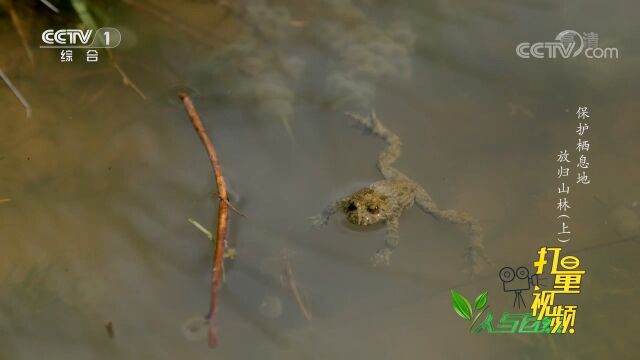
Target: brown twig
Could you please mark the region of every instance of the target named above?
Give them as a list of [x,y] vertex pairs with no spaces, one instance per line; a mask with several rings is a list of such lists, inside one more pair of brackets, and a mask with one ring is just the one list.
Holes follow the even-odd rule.
[[20,102],[23,106],[25,110],[27,118],[31,118],[32,112],[30,105],[24,97],[13,84],[5,73],[0,68],[0,79],[2,79],[8,87]]
[[209,324],[208,335],[208,344],[210,348],[214,348],[217,344],[217,326],[216,322],[217,306],[217,296],[222,280],[222,275],[224,251],[228,221],[228,196],[223,175],[214,146],[208,136],[203,123],[192,102],[191,98],[186,93],[179,93],[179,97],[182,101],[191,122],[206,150],[213,170],[219,196],[219,204],[217,224],[217,235],[215,241],[213,256],[213,270],[211,284],[211,292],[210,305],[208,317]]
[[285,271],[285,275],[287,279],[288,285],[292,292],[295,300],[302,314],[309,323],[312,319],[312,316],[310,312],[306,307],[297,286],[290,263],[287,256],[284,256]]
[[29,45],[27,33],[26,33],[19,17],[13,5],[13,1],[11,0],[4,1],[6,9],[9,13],[14,26],[15,27],[21,42],[24,48],[28,58],[32,65],[35,65],[35,59]]
[[[228,200],[222,199],[222,200],[227,202],[228,206],[237,214],[244,218],[246,218],[246,215],[240,211]],[[219,196],[218,196],[219,198],[221,197]]]
[[147,99],[145,95],[139,88],[128,76],[124,70],[119,66],[111,49],[106,49],[107,53],[112,65],[120,75],[124,85],[132,88],[143,100]]
[[88,107],[94,104],[106,91],[107,90],[111,87],[112,83],[111,81],[106,81],[98,90],[91,95],[85,103]]
[[10,202],[12,199],[8,198],[2,198],[4,199],[0,199],[0,203]]
[[122,68],[114,61],[111,63],[121,76],[124,85],[127,86],[131,87],[143,100],[147,100],[145,95],[137,86],[126,74]]

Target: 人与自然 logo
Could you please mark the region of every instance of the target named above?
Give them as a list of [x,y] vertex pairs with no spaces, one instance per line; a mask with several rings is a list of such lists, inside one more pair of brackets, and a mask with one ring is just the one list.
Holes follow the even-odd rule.
[[574,58],[582,54],[589,59],[619,59],[619,53],[618,48],[613,47],[603,48],[599,46],[599,34],[594,32],[585,32],[581,34],[573,30],[563,30],[556,36],[554,41],[540,42],[525,42],[519,43],[516,47],[516,54],[521,58],[527,59],[531,58],[544,59],[549,59],[564,58],[562,59]]

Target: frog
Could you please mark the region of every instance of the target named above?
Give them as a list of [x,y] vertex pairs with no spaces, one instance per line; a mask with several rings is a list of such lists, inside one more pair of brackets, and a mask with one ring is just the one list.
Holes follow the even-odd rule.
[[310,218],[313,225],[319,227],[327,225],[331,216],[339,212],[344,213],[347,221],[354,225],[363,227],[384,223],[386,230],[385,244],[372,257],[373,265],[391,265],[392,254],[399,245],[399,219],[404,211],[416,205],[424,212],[438,220],[445,221],[461,226],[466,230],[469,239],[465,253],[466,262],[470,265],[471,274],[477,274],[490,262],[484,250],[483,230],[476,219],[464,212],[451,209],[441,209],[427,192],[425,188],[394,167],[393,163],[401,156],[402,140],[393,132],[385,127],[377,116],[373,109],[368,116],[347,112],[346,116],[367,134],[376,136],[386,142],[386,146],[378,156],[377,167],[383,178],[370,184],[351,194],[329,204],[318,214]]

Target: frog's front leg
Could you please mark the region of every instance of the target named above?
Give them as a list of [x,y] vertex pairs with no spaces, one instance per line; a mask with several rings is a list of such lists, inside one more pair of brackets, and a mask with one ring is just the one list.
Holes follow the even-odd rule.
[[340,206],[340,202],[334,202],[326,207],[322,212],[316,215],[309,218],[309,219],[314,226],[319,227],[323,226],[327,224],[331,216],[337,212]]
[[426,190],[420,187],[416,192],[415,203],[425,212],[440,220],[444,220],[456,224],[465,226],[469,237],[469,242],[466,251],[465,257],[468,264],[469,264],[474,275],[479,273],[485,264],[490,264],[490,260],[486,254],[483,241],[483,230],[474,218],[465,213],[454,210],[444,210],[440,209],[427,192]]
[[376,252],[372,259],[374,266],[383,265],[390,265],[391,261],[391,255],[396,248],[398,247],[399,243],[399,217],[394,217],[386,221],[386,229],[387,233],[386,235],[385,246]]

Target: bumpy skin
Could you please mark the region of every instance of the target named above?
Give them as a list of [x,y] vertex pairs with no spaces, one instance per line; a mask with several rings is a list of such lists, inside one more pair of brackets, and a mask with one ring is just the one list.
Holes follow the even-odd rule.
[[482,230],[475,220],[468,215],[454,210],[440,210],[425,189],[394,168],[391,164],[399,157],[401,150],[401,142],[397,135],[385,128],[379,120],[373,111],[370,117],[365,117],[348,113],[347,115],[367,132],[379,137],[387,142],[388,146],[379,154],[378,167],[385,179],[374,183],[330,205],[321,213],[311,218],[312,222],[317,226],[326,225],[330,217],[340,209],[344,213],[348,221],[356,225],[366,226],[382,222],[386,223],[387,233],[385,247],[377,251],[374,257],[374,264],[389,264],[392,252],[399,245],[399,218],[404,210],[416,203],[422,210],[438,219],[466,226],[471,240],[467,252],[467,259],[471,266],[473,273],[479,272],[483,262],[489,262],[484,254],[482,239]]

